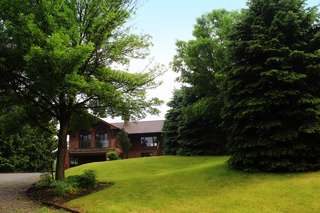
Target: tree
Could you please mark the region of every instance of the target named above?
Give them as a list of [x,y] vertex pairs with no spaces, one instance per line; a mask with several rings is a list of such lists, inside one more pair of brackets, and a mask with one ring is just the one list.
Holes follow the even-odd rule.
[[220,114],[224,102],[222,94],[222,84],[224,77],[221,70],[230,64],[226,50],[227,40],[227,35],[233,31],[232,25],[238,20],[239,12],[230,12],[223,9],[221,10],[215,10],[198,18],[193,33],[195,40],[186,41],[176,41],[177,52],[172,63],[173,70],[181,74],[178,81],[184,83],[185,87],[174,93],[174,99],[168,104],[171,108],[166,115],[166,119],[163,130],[166,138],[165,149],[165,154],[194,155],[206,155],[221,154],[225,152],[225,135],[220,126],[222,120]]
[[232,154],[228,162],[230,166],[246,171],[290,172],[314,170],[320,169],[319,119],[320,87],[320,61],[316,54],[320,44],[320,34],[319,15],[316,7],[310,8],[305,8],[305,0],[290,0],[286,1],[274,0],[253,0],[248,2],[249,8],[245,12],[241,21],[236,25],[234,34],[230,36],[231,43],[229,47],[234,63],[227,71],[227,78],[225,88],[225,105],[223,110],[224,126],[229,136],[228,146]]
[[198,97],[193,94],[193,90],[188,87],[183,87],[179,90],[175,90],[173,98],[168,104],[171,108],[166,114],[166,119],[164,123],[162,131],[165,138],[164,144],[165,154],[168,155],[196,156],[201,155],[218,155],[226,153],[225,144],[225,135],[219,126],[220,120],[212,120],[199,118],[192,121],[187,121],[185,111],[186,108],[198,101]]
[[205,14],[198,18],[193,33],[195,40],[191,40],[187,42],[183,41],[176,41],[177,52],[172,63],[173,70],[181,74],[178,81],[190,87],[195,95],[200,97],[194,104],[190,104],[186,112],[187,119],[191,120],[191,121],[199,118],[215,120],[220,118],[220,112],[223,105],[222,89],[221,85],[225,77],[221,71],[230,64],[228,53],[226,47],[228,42],[227,37],[233,30],[233,24],[236,23],[240,15],[238,12],[234,11],[230,12],[223,9],[218,10],[214,10],[210,13]]
[[179,133],[178,131],[179,127],[184,120],[181,109],[181,105],[183,98],[183,93],[182,89],[179,90],[175,89],[173,93],[173,96],[171,100],[166,105],[172,109],[169,109],[165,115],[165,119],[163,124],[162,133],[164,139],[165,139],[163,144],[164,150],[165,155],[177,155],[177,153],[179,149]]
[[57,140],[50,134],[32,124],[21,107],[17,106],[13,106],[12,108],[2,110],[0,118],[0,172],[34,172],[47,171],[52,169],[53,159],[53,152],[57,146]]
[[[94,122],[92,114],[99,117],[130,116],[137,120],[143,118],[147,113],[157,114],[158,110],[153,107],[163,102],[155,98],[146,101],[146,89],[158,87],[159,83],[155,82],[155,78],[161,74],[161,70],[156,67],[139,73],[129,73],[126,69],[122,70],[117,68],[118,65],[127,65],[132,58],[143,59],[148,54],[149,36],[130,34],[129,29],[122,27],[134,12],[137,5],[136,0],[110,0],[106,1],[94,0],[58,0],[54,1],[48,0],[37,1],[33,0],[2,0],[0,4],[0,22],[2,30],[0,40],[1,76],[5,76],[1,84],[1,88],[10,89],[23,104],[30,117],[40,126],[49,132],[57,134],[59,139],[58,148],[56,179],[64,178],[65,157],[67,146],[66,136],[70,130],[75,131],[81,128],[90,127]],[[57,120],[59,124],[59,133],[55,132],[49,125],[53,120]]]
[[122,127],[121,131],[119,133],[117,138],[116,143],[119,149],[120,148],[122,151],[123,154],[124,152],[127,160],[128,158],[128,150],[132,147],[132,143],[130,142],[130,138],[129,138],[127,133],[126,132],[124,127]]

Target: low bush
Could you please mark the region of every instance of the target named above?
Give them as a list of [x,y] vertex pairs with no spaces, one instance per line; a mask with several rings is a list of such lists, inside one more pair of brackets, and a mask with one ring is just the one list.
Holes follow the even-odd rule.
[[83,170],[84,174],[78,175],[70,176],[66,178],[55,181],[53,180],[52,179],[50,175],[48,176],[47,174],[42,176],[41,177],[40,181],[36,184],[36,187],[40,188],[46,186],[55,188],[54,189],[54,194],[57,196],[64,196],[70,193],[74,194],[78,193],[78,191],[85,189],[95,189],[97,186],[97,182],[96,178],[97,172],[94,170]]
[[50,186],[50,184],[52,184],[54,182],[52,178],[51,173],[47,172],[43,172],[45,173],[41,173],[40,177],[40,181],[36,184],[36,187],[39,188],[46,186]]
[[107,159],[111,161],[114,160],[118,160],[119,158],[120,153],[115,151],[111,151],[113,152],[108,152],[107,157],[109,158]]

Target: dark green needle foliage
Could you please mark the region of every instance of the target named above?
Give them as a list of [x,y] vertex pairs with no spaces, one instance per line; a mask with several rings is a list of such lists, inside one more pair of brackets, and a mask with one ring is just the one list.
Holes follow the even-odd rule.
[[174,91],[173,98],[167,105],[172,108],[167,112],[162,131],[165,138],[164,147],[166,155],[196,156],[220,155],[226,153],[225,144],[225,135],[219,125],[221,121],[217,119],[213,120],[200,118],[191,120],[187,119],[188,112],[185,110],[191,105],[198,101],[199,97],[194,94],[192,88],[187,87],[183,87]]
[[320,59],[317,55],[320,44],[320,36],[319,15],[316,7],[307,8],[304,0],[253,0],[248,2],[249,9],[245,11],[242,19],[236,26],[236,32],[230,37],[231,43],[229,47],[234,63],[227,71],[227,80],[225,86],[225,105],[222,113],[224,120],[224,127],[229,137],[228,146],[232,154],[228,162],[233,167],[246,171],[290,172],[316,170],[320,169],[320,128],[319,124],[320,82]]

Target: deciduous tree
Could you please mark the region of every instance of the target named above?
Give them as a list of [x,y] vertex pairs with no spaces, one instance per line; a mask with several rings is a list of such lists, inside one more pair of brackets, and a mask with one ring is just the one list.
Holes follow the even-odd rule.
[[239,12],[230,12],[223,9],[221,10],[215,10],[198,18],[193,33],[195,40],[176,42],[177,52],[172,63],[172,67],[174,71],[180,73],[178,80],[186,86],[179,90],[175,91],[173,100],[167,104],[172,107],[166,115],[166,119],[163,130],[166,138],[165,147],[165,153],[169,154],[190,155],[209,155],[225,153],[225,135],[220,126],[222,121],[220,114],[224,101],[222,94],[222,84],[224,77],[221,70],[230,64],[229,58],[226,49],[227,42],[227,37],[233,30],[232,26],[238,20]]
[[0,35],[0,56],[1,60],[0,75],[4,77],[1,82],[1,88],[9,88],[24,105],[31,118],[40,126],[50,132],[56,133],[48,124],[55,118],[59,123],[59,131],[57,135],[59,139],[56,179],[64,178],[65,157],[67,146],[67,133],[74,128],[78,128],[84,122],[79,122],[79,116],[89,121],[91,114],[101,117],[114,116],[130,116],[137,120],[144,117],[148,113],[155,114],[159,111],[154,107],[162,102],[156,98],[146,101],[146,89],[158,86],[154,79],[162,73],[157,68],[138,73],[130,73],[125,69],[118,69],[123,65],[127,65],[132,58],[141,59],[148,55],[149,35],[132,35],[124,25],[134,12],[137,5],[136,0],[109,0],[105,1],[97,0],[44,0],[40,1],[32,0],[2,0],[0,4],[0,22],[2,31]]

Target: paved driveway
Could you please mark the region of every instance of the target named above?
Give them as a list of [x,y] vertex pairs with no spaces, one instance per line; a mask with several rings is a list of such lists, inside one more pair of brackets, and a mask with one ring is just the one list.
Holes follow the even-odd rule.
[[17,181],[36,180],[40,177],[40,173],[0,173],[0,184],[4,182],[8,182]]
[[25,191],[35,183],[39,180],[40,173],[0,173],[0,213],[23,212],[33,212],[40,208],[27,198]]

